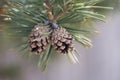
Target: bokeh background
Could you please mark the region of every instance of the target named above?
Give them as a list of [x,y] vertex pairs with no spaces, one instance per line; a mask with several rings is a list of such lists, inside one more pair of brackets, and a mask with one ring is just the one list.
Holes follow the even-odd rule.
[[[99,32],[98,34],[97,34],[92,38],[94,47],[92,48],[87,49],[81,46],[77,45],[77,50],[78,48],[79,52],[81,55],[79,59],[80,63],[78,64],[74,64],[74,65],[70,63],[69,62],[66,56],[63,56],[63,55],[51,60],[48,66],[46,73],[42,74],[40,69],[36,67],[36,64],[34,64],[34,61],[30,61],[30,60],[17,54],[18,53],[16,48],[12,48],[15,43],[16,45],[16,43],[8,39],[4,30],[5,24],[2,20],[3,17],[0,17],[0,80],[120,80],[120,26],[120,0],[104,0],[104,2],[100,4],[104,5],[114,7],[114,10],[110,10],[104,11],[103,12],[106,16],[106,22],[97,22],[97,23],[93,25],[96,26]],[[0,0],[0,14],[4,11],[2,7],[3,7],[5,3],[3,2],[6,0]],[[26,0],[21,0],[24,1]]]

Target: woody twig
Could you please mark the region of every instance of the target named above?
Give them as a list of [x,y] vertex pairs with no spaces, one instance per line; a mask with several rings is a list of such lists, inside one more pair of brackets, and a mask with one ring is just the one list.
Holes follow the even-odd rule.
[[54,20],[57,21],[64,15],[67,13],[65,12],[68,12],[71,8],[71,3],[69,3],[71,2],[67,3],[65,7],[65,11],[61,10],[59,14]]
[[52,20],[53,22],[54,18],[52,11],[52,6],[50,2],[50,0],[45,0],[45,2],[44,6],[46,7],[47,11],[48,18],[51,22]]

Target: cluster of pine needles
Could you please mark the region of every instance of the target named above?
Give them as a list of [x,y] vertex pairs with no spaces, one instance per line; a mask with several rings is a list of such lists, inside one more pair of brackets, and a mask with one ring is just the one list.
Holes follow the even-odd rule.
[[[96,12],[96,8],[98,10],[109,9],[113,9],[110,7],[98,6],[98,4],[103,0],[36,0],[28,1],[30,0],[22,1],[14,1],[10,0],[5,3],[7,3],[6,5],[8,9],[6,14],[3,15],[7,17],[6,19],[8,26],[6,29],[10,38],[14,38],[18,44],[21,49],[21,53],[24,53],[24,55],[28,55],[32,57],[33,55],[36,57],[38,57],[38,66],[42,67],[43,72],[46,69],[48,62],[52,55],[56,51],[52,50],[51,45],[48,46],[45,52],[45,54],[41,55],[35,55],[28,51],[28,37],[31,31],[34,27],[36,25],[39,23],[43,23],[45,21],[50,19],[50,17],[48,13],[50,6],[52,9],[52,14],[57,22],[57,24],[63,27],[64,28],[71,34],[75,41],[76,41],[85,47],[91,47],[92,45],[91,41],[92,42],[89,38],[90,33],[91,34],[95,34],[96,32],[96,30],[92,26],[91,22],[95,20],[105,21],[105,16]],[[72,57],[76,58],[76,56],[70,55],[69,54],[70,59],[73,59]],[[50,4],[49,6],[45,4],[46,1],[50,2]],[[73,61],[75,60],[71,60]]]

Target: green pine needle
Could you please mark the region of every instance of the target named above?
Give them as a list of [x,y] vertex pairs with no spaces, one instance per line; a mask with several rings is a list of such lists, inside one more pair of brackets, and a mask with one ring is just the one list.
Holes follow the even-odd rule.
[[[53,10],[53,16],[55,17],[59,16],[58,15],[61,11],[64,13],[63,17],[62,15],[58,21],[57,20],[58,25],[62,26],[63,27],[68,31],[70,32],[74,39],[82,45],[86,47],[91,47],[92,45],[92,41],[86,36],[88,35],[96,32],[93,27],[90,26],[91,23],[89,23],[95,19],[103,21],[105,21],[105,17],[104,15],[99,13],[100,12],[95,12],[96,10],[101,9],[101,10],[106,9],[114,9],[110,7],[100,6],[96,5],[103,1],[104,0],[50,0]],[[34,0],[16,1],[11,0],[7,2],[8,8],[8,13],[4,15],[7,16],[9,19],[7,23],[8,24],[9,24],[6,30],[8,32],[8,36],[15,38],[21,38],[26,37],[26,39],[33,28],[33,27],[39,23],[42,23],[43,21],[48,20],[47,11],[44,4],[45,4],[44,1],[46,0]],[[41,67],[43,72],[46,68],[52,52],[51,49],[53,48],[49,44],[46,50],[43,54],[39,55],[38,67]],[[28,48],[27,39],[26,42],[23,46],[23,42],[22,40],[18,40],[18,43],[22,45],[21,48],[22,53],[27,54],[29,53]],[[69,58],[72,62],[77,63],[78,61],[75,50],[73,53],[69,52],[68,55]],[[71,4],[70,6],[70,10],[66,11],[66,4],[69,4],[67,3]],[[52,31],[49,32],[44,35],[48,35],[52,33]],[[89,24],[89,27],[86,27],[85,24]],[[29,54],[29,58],[30,57],[33,55]],[[86,22],[85,20],[86,18]]]

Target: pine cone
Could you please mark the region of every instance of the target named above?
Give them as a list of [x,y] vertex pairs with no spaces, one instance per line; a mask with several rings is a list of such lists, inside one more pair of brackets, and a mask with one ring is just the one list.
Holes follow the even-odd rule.
[[45,34],[49,32],[50,28],[49,27],[42,24],[39,24],[35,26],[32,30],[29,36],[29,41],[28,39],[30,50],[31,52],[35,52],[37,54],[41,53],[46,49],[47,45],[48,43],[49,45],[50,39],[49,35]]
[[52,39],[52,45],[53,47],[57,52],[65,54],[69,52],[69,51],[73,51],[73,41],[72,37],[69,32],[65,31],[67,30],[61,27],[56,28],[58,29],[54,29],[54,32],[53,30],[51,41]]

